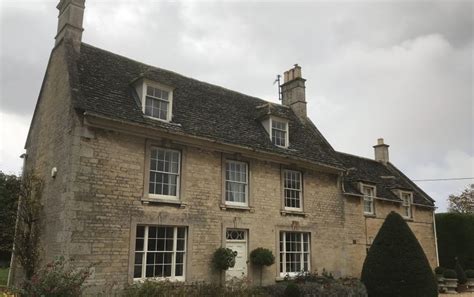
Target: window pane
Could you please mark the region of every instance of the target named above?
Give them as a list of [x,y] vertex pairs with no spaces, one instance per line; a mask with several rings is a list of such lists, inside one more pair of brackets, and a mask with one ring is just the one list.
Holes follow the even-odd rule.
[[[165,277],[184,276],[185,248],[185,236],[186,232],[185,227],[160,227],[150,226],[148,229],[148,241],[143,243],[148,247],[148,252],[135,252],[134,267],[134,278],[149,277]],[[142,277],[142,270],[145,265],[145,275]],[[140,232],[142,231],[136,233],[144,236],[146,232]],[[144,241],[146,239],[136,238],[136,241],[140,240]],[[173,265],[175,265],[175,273],[173,276]],[[174,244],[175,240],[177,243],[175,248]],[[146,263],[142,263],[144,258]],[[140,228],[144,228],[143,226],[139,226]]]
[[246,203],[247,177],[247,164],[242,162],[230,161],[226,161],[226,201],[244,203]]
[[150,165],[149,194],[153,194],[173,196],[177,196],[177,189],[179,169],[180,154],[176,151],[157,148],[152,148],[151,152]]
[[[282,274],[291,273],[297,273],[303,271],[309,271],[309,255],[310,251],[309,242],[309,233],[291,232],[280,232],[280,271]],[[284,240],[285,244],[282,244]]]

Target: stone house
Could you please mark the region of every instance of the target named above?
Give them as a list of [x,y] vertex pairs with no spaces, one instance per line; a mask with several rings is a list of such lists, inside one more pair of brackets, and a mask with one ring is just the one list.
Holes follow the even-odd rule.
[[[373,160],[335,151],[306,115],[305,80],[298,65],[285,72],[282,87],[282,104],[272,103],[190,78],[173,72],[141,63],[81,42],[84,0],[61,0],[59,4],[59,22],[56,43],[51,54],[26,143],[25,170],[34,172],[44,180],[41,250],[43,263],[61,255],[75,259],[77,266],[95,263],[89,283],[95,291],[108,286],[118,288],[127,283],[148,278],[188,281],[217,281],[220,275],[211,268],[212,253],[219,247],[228,247],[238,252],[236,266],[225,273],[227,278],[247,276],[251,281],[259,278],[259,270],[248,263],[250,251],[258,247],[270,249],[276,257],[275,264],[263,270],[263,282],[268,284],[303,271],[330,271],[336,276],[359,276],[367,250],[387,214],[395,210],[403,215],[420,242],[432,266],[438,265],[433,216],[435,202],[389,161],[388,146],[379,138]],[[22,274],[13,258],[11,281],[18,280]]]

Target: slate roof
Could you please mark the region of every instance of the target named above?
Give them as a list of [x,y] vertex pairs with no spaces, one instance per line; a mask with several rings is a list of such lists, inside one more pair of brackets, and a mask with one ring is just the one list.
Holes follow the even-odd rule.
[[339,152],[338,153],[339,158],[347,169],[344,179],[344,190],[349,194],[362,195],[357,186],[358,181],[376,185],[376,196],[386,199],[396,201],[401,201],[399,197],[392,191],[396,189],[412,191],[414,203],[424,205],[433,206],[435,201],[425,193],[391,163],[386,166],[379,162],[374,160],[348,154]]
[[[77,65],[78,77],[76,82],[80,91],[76,99],[76,108],[92,113],[121,120],[168,129],[171,132],[202,137],[212,140],[285,155],[340,169],[343,168],[334,150],[310,120],[299,120],[290,108],[279,104],[270,104],[268,108],[271,113],[289,120],[289,146],[286,150],[273,145],[260,121],[262,114],[262,106],[270,103],[269,102],[197,80],[166,70],[141,63],[83,43]],[[173,87],[173,111],[172,124],[162,122],[144,117],[138,101],[134,98],[131,83],[142,77]]]
[[[69,51],[68,61],[71,77],[74,103],[76,108],[82,111],[118,120],[159,128],[163,128],[172,133],[196,136],[224,143],[238,145],[251,149],[280,154],[347,171],[343,183],[347,194],[361,195],[355,183],[362,181],[376,184],[378,197],[395,201],[401,201],[391,190],[396,189],[413,190],[415,203],[430,206],[435,205],[433,200],[390,163],[386,166],[376,161],[335,151],[311,121],[299,119],[290,108],[193,79],[174,72],[147,65],[107,51],[82,43],[79,58]],[[131,83],[144,78],[173,87],[173,115],[171,124],[151,119],[144,116]],[[287,119],[289,123],[289,146],[286,150],[273,145],[261,123],[261,119],[268,115],[272,115]],[[382,178],[391,176],[395,178]]]

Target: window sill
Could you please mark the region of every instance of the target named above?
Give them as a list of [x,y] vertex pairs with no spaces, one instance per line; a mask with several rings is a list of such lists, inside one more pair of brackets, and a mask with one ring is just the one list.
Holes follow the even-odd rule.
[[234,210],[243,211],[247,211],[254,214],[255,210],[253,207],[246,206],[230,205],[224,204],[220,204],[220,209],[223,210]]
[[302,211],[293,210],[289,210],[285,209],[286,210],[281,210],[280,213],[283,216],[297,216],[306,217],[307,215],[308,214]]
[[149,204],[163,204],[172,205],[176,206],[180,208],[185,208],[186,206],[187,205],[183,202],[179,200],[174,200],[155,198],[142,198],[141,200],[142,204],[148,205]]
[[404,220],[409,222],[413,222],[415,220],[411,217],[403,217]]
[[181,126],[182,126],[181,124],[172,122],[170,120],[166,120],[158,118],[153,117],[145,114],[143,114],[143,116],[144,118],[156,121],[162,122],[170,125]]
[[372,214],[364,213],[364,216],[367,218],[376,218],[376,214]]

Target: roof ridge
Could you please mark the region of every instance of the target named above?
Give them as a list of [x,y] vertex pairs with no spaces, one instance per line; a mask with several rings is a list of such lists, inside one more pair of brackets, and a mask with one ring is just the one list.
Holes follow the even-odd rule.
[[[84,42],[82,42],[82,46],[83,45],[99,50],[118,57],[127,60],[131,62],[137,63],[143,66],[158,70],[165,71],[172,74],[180,76],[183,78],[191,80],[224,91],[230,92],[260,101],[263,103],[270,103],[282,107],[283,105],[276,102],[269,101],[255,96],[250,95],[237,91],[230,89],[214,84],[193,78],[174,71],[147,64],[131,58],[106,50]],[[147,69],[147,71],[149,70],[151,69]]]
[[367,157],[360,156],[348,153],[339,151],[336,151],[337,153],[345,155],[352,157],[356,157],[357,158],[366,160],[371,161],[375,163],[379,164],[381,163],[373,159],[371,159]]

